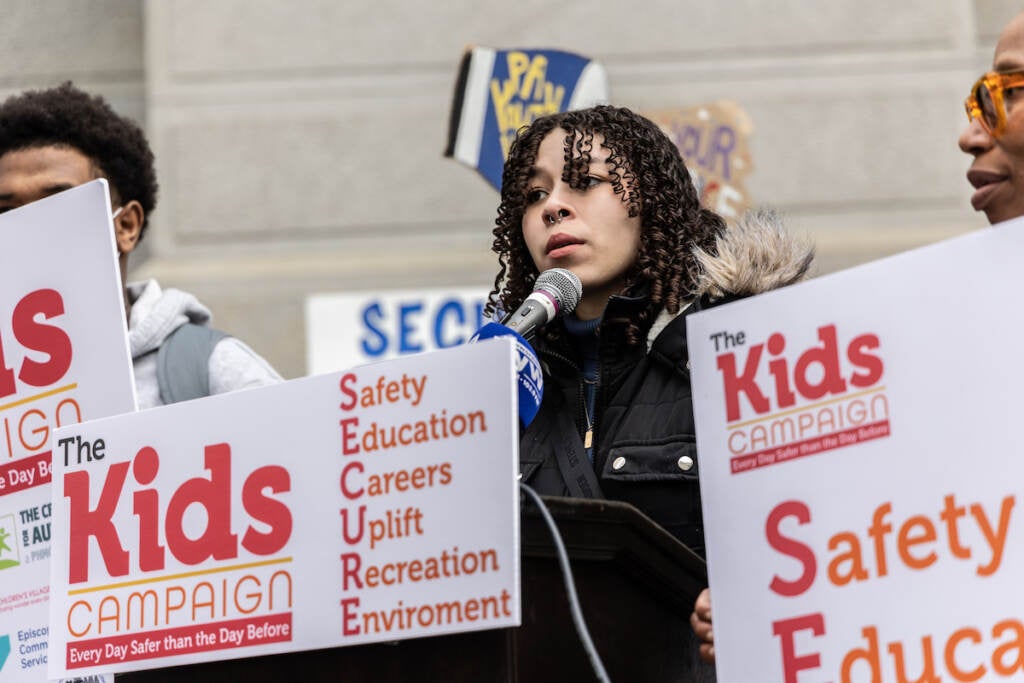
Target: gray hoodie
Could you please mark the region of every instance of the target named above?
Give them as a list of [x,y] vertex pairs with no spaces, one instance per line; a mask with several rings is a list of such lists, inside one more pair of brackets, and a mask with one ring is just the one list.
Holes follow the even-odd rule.
[[[210,310],[189,293],[175,289],[162,290],[157,282],[152,280],[128,284],[128,295],[131,306],[128,328],[139,410],[162,405],[157,378],[157,351],[166,338],[179,327],[187,322],[209,327],[212,316]],[[210,393],[214,394],[283,382],[282,377],[260,356],[244,343],[232,337],[226,337],[217,343],[209,359],[209,373]]]

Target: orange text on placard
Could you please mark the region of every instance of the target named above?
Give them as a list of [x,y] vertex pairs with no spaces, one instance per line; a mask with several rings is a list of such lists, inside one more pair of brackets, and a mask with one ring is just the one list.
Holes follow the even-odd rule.
[[[827,580],[835,587],[884,579],[894,572],[923,572],[942,563],[966,562],[980,579],[995,575],[1001,568],[1016,497],[1010,494],[997,503],[965,502],[948,493],[934,509],[895,517],[893,502],[882,502],[873,511],[865,527],[839,531],[828,538]],[[905,650],[919,644],[907,645],[900,639],[889,642],[885,647],[899,681],[942,681],[937,672],[942,666],[953,681],[978,681],[990,673],[1005,676],[1024,674],[1024,624],[1013,618],[992,625],[989,636],[972,623],[945,635],[937,653],[933,633],[919,637],[920,651],[905,657]],[[818,551],[793,532],[814,523],[811,508],[803,501],[791,500],[776,505],[765,520],[766,541],[778,553],[796,561],[800,571],[787,576],[774,575],[768,587],[782,597],[800,597],[812,587],[818,575]],[[819,652],[797,652],[797,642],[807,643],[805,631],[818,638],[828,634],[824,613],[811,613],[773,621],[772,634],[779,639],[781,665],[786,683],[797,683],[799,671],[822,668]],[[878,626],[869,624],[861,630],[864,639],[843,656],[839,680],[843,683],[865,680],[880,681],[884,658],[880,652]],[[919,663],[924,672],[907,673],[909,662]],[[989,637],[999,643],[985,643]]]

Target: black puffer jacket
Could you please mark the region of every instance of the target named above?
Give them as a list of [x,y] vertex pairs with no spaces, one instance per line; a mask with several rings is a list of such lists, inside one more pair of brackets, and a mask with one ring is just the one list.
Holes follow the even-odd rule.
[[771,212],[753,212],[719,239],[716,255],[698,254],[703,270],[697,298],[681,315],[661,315],[648,332],[648,345],[627,345],[625,329],[645,306],[644,299],[611,297],[599,328],[599,382],[595,404],[593,465],[588,461],[581,438],[586,429],[582,381],[576,354],[563,333],[557,342],[536,344],[545,374],[544,398],[538,415],[520,437],[520,463],[523,480],[544,495],[607,498],[631,503],[702,557],[704,546],[694,421],[687,359],[686,316],[707,306],[792,283],[806,277],[813,253],[806,244],[788,236]]

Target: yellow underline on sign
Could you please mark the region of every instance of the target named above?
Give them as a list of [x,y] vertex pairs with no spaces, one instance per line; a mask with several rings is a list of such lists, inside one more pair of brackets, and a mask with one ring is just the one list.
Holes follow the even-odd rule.
[[849,394],[812,404],[802,406],[767,416],[727,426],[728,430],[739,428],[789,415],[827,405],[870,394],[880,392],[885,390],[885,386],[865,390],[853,394]]
[[42,393],[5,404],[0,405],[0,412],[22,405],[39,400],[60,393],[75,389],[77,388],[77,383],[73,383],[66,386],[50,390]]
[[106,590],[112,590],[120,588],[187,578],[233,571],[287,563],[292,561],[291,557],[281,558],[250,563],[216,568],[143,579],[68,591],[69,596]]

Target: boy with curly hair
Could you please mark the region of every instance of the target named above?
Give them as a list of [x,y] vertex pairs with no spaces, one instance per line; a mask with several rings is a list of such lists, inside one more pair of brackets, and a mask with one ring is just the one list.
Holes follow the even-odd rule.
[[150,215],[155,208],[158,188],[152,151],[141,129],[133,121],[116,113],[102,97],[90,95],[68,82],[56,88],[19,93],[0,104],[0,214],[101,177],[108,181],[113,213],[113,221],[139,408],[147,408],[197,397],[279,382],[283,378],[261,357],[241,341],[209,327],[211,312],[192,295],[176,289],[163,290],[155,280],[130,284],[126,280],[128,258],[144,236]]

